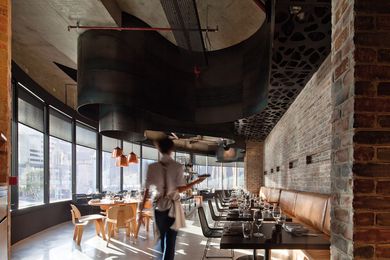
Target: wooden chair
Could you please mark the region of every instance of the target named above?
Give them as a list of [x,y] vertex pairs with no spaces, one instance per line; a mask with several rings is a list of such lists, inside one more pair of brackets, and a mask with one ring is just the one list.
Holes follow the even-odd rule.
[[132,222],[135,218],[135,214],[131,206],[116,206],[109,208],[107,211],[107,216],[106,221],[108,234],[107,245],[108,246],[111,238],[115,230],[117,230],[120,228],[126,228],[126,235],[131,237],[131,233],[135,234],[134,233],[134,228],[132,224]]
[[[149,199],[145,202],[144,209],[141,214],[141,223],[138,223],[137,230],[137,235],[139,232],[139,230],[141,226],[141,224],[145,225],[145,228],[148,235],[149,231],[149,227],[151,220],[153,223],[153,209],[152,200]],[[153,232],[154,230],[154,224],[153,226]]]
[[104,225],[103,221],[105,217],[101,215],[97,214],[83,216],[82,217],[80,212],[78,209],[75,205],[71,204],[71,211],[72,221],[75,227],[74,228],[74,233],[73,238],[77,243],[77,245],[80,245],[84,229],[84,226],[88,224],[90,220],[91,221],[95,221],[95,225],[96,233],[99,237],[100,234],[105,241],[106,239],[105,234]]

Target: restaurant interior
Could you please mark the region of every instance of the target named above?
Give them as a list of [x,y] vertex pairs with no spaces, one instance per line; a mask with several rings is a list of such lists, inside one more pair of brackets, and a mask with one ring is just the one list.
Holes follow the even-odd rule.
[[159,231],[154,214],[156,190],[142,204],[149,165],[160,161],[162,156],[156,145],[162,139],[172,140],[176,149],[170,156],[180,165],[186,184],[201,178],[205,180],[180,193],[179,199],[186,223],[178,232],[174,259],[300,259],[390,259],[390,0],[49,0],[0,0],[0,260],[125,259],[161,259],[165,257],[158,245]]

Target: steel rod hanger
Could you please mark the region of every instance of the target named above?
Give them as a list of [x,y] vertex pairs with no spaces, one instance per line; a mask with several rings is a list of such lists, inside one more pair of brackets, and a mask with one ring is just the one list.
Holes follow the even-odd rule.
[[100,26],[82,26],[78,24],[76,25],[72,25],[68,26],[68,32],[72,29],[79,29],[100,30],[105,30],[126,31],[191,31],[212,32],[218,32],[218,26],[214,28],[208,28],[210,27],[197,29],[189,28],[190,29],[177,28],[157,27],[120,27]]

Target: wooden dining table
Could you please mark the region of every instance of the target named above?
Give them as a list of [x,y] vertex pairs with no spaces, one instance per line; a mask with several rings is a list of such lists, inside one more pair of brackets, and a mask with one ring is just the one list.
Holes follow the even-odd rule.
[[[296,249],[329,250],[330,246],[330,240],[322,233],[313,234],[310,236],[305,235],[301,236],[296,236],[282,229],[276,236],[273,230],[275,223],[269,222],[262,225],[260,231],[265,236],[261,238],[254,237],[248,238],[244,238],[242,232],[242,222],[229,222],[225,225],[220,243],[220,249],[253,249],[253,256],[246,256],[246,259],[258,259],[256,249],[265,249],[264,259],[266,260],[270,259],[270,249]],[[311,233],[315,233],[315,231],[310,231]]]
[[[123,200],[109,200],[103,199],[101,200],[91,200],[87,203],[91,206],[94,206],[99,207],[103,212],[107,212],[108,209],[114,206],[122,206],[126,205],[132,207],[132,209],[135,215],[133,220],[132,221],[132,225],[134,229],[134,237],[137,238],[139,229],[138,226],[141,223],[137,223],[137,211],[138,205],[141,201],[137,199]],[[117,226],[120,227],[125,227],[125,222],[124,224],[123,217],[122,219],[119,211],[118,216],[118,222]]]

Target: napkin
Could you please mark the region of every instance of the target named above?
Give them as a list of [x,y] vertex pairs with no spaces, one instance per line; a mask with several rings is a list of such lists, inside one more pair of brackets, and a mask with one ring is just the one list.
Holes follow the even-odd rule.
[[308,229],[307,229],[300,224],[296,223],[287,223],[284,225],[284,229],[288,232],[293,234],[294,235],[302,235],[308,233]]

